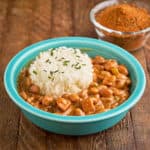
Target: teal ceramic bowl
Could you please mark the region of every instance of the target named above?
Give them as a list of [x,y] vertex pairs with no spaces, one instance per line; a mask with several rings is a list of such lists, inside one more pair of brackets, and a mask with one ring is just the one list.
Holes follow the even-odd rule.
[[[46,40],[32,45],[20,51],[17,55],[13,57],[7,66],[5,71],[4,78],[4,82],[6,90],[8,94],[14,103],[21,109],[23,113],[31,122],[44,129],[52,132],[61,134],[70,135],[83,135],[95,133],[111,127],[118,123],[122,118],[124,118],[127,113],[140,99],[144,91],[146,82],[145,75],[141,65],[133,56],[121,48],[110,43],[95,39],[82,37],[66,37],[62,38],[58,38]],[[132,81],[131,94],[127,101],[115,108],[109,111],[102,113],[93,115],[83,116],[63,116],[46,112],[36,108],[32,106],[23,100],[19,95],[17,91],[17,79],[18,75],[21,70],[29,61],[33,59],[42,51],[52,48],[58,47],[63,46],[81,48],[87,48],[92,50],[87,51],[88,55],[92,57],[97,55],[101,55],[106,58],[110,58],[117,59],[121,63],[126,65],[129,71]]]

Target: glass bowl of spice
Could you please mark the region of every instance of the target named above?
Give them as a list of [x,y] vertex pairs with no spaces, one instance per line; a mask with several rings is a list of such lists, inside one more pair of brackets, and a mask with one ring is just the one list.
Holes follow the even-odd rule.
[[150,31],[150,17],[149,6],[144,3],[140,1],[129,1],[129,2],[121,0],[108,0],[98,4],[91,10],[90,15],[90,19],[93,24],[94,24],[96,32],[98,36],[98,38],[105,40],[118,45],[129,51],[134,51],[141,48],[145,43],[148,38]]

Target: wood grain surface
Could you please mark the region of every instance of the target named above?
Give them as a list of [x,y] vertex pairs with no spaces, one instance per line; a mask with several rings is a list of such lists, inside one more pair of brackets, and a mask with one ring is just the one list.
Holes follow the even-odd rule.
[[[92,25],[89,20],[89,10],[97,3],[101,0],[31,0],[0,0],[0,150],[149,150],[150,148],[150,75],[150,38],[141,50],[132,53],[141,63],[146,73],[147,83],[145,92],[139,103],[132,109],[122,121],[113,127],[100,133],[86,136],[77,136],[75,137],[71,136],[59,135],[45,131],[39,128],[26,119],[16,105],[9,98],[4,88],[3,80],[3,76],[5,68],[10,59],[18,52],[25,47],[31,44],[45,39],[62,36],[81,36],[96,37],[96,34]],[[149,0],[146,1],[150,3]]]

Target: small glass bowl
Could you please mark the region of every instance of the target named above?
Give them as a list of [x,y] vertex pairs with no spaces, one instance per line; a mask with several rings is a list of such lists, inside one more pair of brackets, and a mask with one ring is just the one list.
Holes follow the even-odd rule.
[[143,46],[148,38],[150,31],[150,27],[144,29],[136,32],[123,32],[115,30],[113,30],[104,26],[97,22],[95,18],[95,14],[103,10],[107,7],[118,4],[123,3],[135,4],[136,5],[140,7],[147,8],[145,9],[150,10],[146,4],[142,2],[138,1],[129,1],[129,2],[121,0],[109,0],[102,2],[98,4],[93,8],[91,9],[90,14],[90,19],[94,26],[95,26],[95,30],[97,34],[99,39],[102,39],[118,45],[123,48],[131,52],[139,49]]

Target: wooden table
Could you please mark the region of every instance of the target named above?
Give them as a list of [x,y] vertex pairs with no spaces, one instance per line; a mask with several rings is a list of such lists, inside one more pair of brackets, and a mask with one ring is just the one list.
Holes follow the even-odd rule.
[[0,0],[0,150],[42,150],[93,150],[150,150],[150,39],[141,50],[134,52],[133,55],[139,60],[143,67],[144,67],[147,79],[147,83],[145,92],[139,103],[132,109],[122,121],[112,128],[97,134],[85,136],[76,136],[78,137],[59,135],[47,132],[34,125],[26,119],[15,104],[9,98],[4,88],[3,79],[4,70],[9,60],[18,52],[25,47],[31,44],[39,41],[45,39],[62,36],[81,36],[96,37],[96,35],[93,27],[89,20],[89,10],[100,0],[28,0]]

